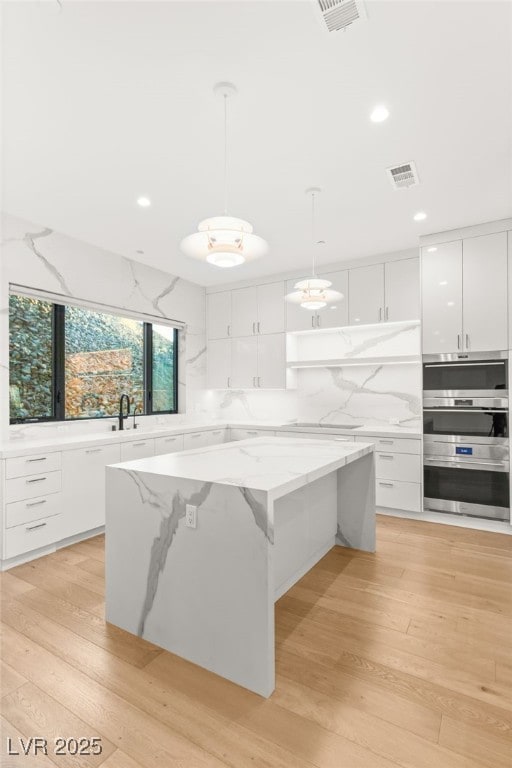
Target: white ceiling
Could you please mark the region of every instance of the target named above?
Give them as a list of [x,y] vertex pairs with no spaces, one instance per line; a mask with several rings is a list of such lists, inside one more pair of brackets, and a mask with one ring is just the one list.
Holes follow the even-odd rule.
[[[3,4],[3,206],[6,211],[208,286],[306,267],[310,260],[309,207],[303,189],[318,184],[325,190],[319,201],[318,234],[326,240],[319,260],[326,264],[416,246],[418,235],[510,216],[512,212],[512,117],[511,2],[367,1],[368,22],[331,36],[318,24],[310,0],[257,2],[63,2],[8,2]],[[218,80],[233,80],[240,91],[231,111],[231,213],[250,220],[271,247],[266,258],[229,271],[181,257],[177,245],[204,218],[222,212],[222,106],[211,93]],[[394,192],[384,172],[389,165],[415,160],[422,184],[410,190]],[[369,111],[380,102],[392,111],[388,122],[371,124]],[[153,207],[141,210],[134,201],[142,194],[151,197]],[[411,220],[416,210],[426,210],[429,219],[419,224]]]

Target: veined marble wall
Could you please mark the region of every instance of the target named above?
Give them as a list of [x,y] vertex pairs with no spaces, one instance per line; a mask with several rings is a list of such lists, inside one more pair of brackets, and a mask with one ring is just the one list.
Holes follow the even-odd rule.
[[201,401],[201,410],[220,419],[249,420],[305,421],[338,424],[361,424],[373,426],[397,425],[407,427],[419,427],[421,423],[421,362],[384,362],[364,364],[365,358],[408,356],[420,358],[420,328],[418,323],[390,324],[349,328],[324,333],[315,332],[293,338],[298,349],[289,350],[289,359],[327,359],[338,357],[357,358],[358,365],[296,369],[296,388],[287,390],[207,390]]
[[[205,383],[206,342],[205,337],[205,292],[204,288],[174,276],[61,234],[43,226],[5,215],[2,219],[2,234],[0,268],[0,438],[5,439],[21,433],[37,436],[44,429],[46,433],[56,428],[51,424],[9,426],[8,377],[9,349],[8,324],[8,300],[9,284],[16,284],[75,298],[182,322],[187,326],[180,334],[179,365],[179,409],[189,415],[194,412],[196,400]],[[58,429],[69,431],[96,431],[110,428],[109,420],[69,422]],[[180,420],[181,416],[163,417],[151,417],[160,420]]]

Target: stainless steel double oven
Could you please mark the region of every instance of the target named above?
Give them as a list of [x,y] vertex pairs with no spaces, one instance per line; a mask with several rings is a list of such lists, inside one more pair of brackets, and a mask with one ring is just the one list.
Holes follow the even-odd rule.
[[501,520],[510,520],[509,450],[508,352],[424,356],[423,361],[423,429],[424,451],[424,506],[426,510]]

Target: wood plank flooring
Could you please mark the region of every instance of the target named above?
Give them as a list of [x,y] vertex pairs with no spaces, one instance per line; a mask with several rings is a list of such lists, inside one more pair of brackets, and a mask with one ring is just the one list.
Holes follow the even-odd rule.
[[[508,536],[379,516],[378,551],[375,555],[335,548],[276,604],[277,688],[268,701],[103,622],[104,537],[93,538],[2,574],[1,765],[7,768],[41,766],[124,768],[394,768],[512,768],[512,537]],[[57,738],[101,737],[103,751],[97,756],[56,756],[52,741]],[[32,735],[49,739],[48,755],[7,756],[7,737],[15,746]]]

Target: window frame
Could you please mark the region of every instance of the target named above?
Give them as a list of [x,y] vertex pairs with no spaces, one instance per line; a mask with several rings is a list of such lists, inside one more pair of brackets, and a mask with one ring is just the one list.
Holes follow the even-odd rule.
[[[57,303],[51,300],[47,300],[53,304],[52,317],[52,417],[38,417],[10,418],[10,425],[31,423],[66,422],[85,420],[92,420],[113,419],[118,415],[66,417],[65,412],[65,317],[66,305]],[[144,412],[136,416],[144,416],[174,414],[178,414],[178,338],[179,328],[169,323],[169,327],[173,328],[173,355],[174,359],[172,385],[175,409],[169,410],[162,410],[154,411],[152,406],[153,398],[152,386],[153,378],[153,324],[161,325],[166,323],[153,323],[141,319],[143,326],[143,368]],[[101,310],[88,307],[83,307],[88,311],[125,317],[121,312],[112,311],[109,313],[107,308]],[[12,295],[23,296],[24,294],[13,291]],[[36,300],[45,301],[42,297]]]

